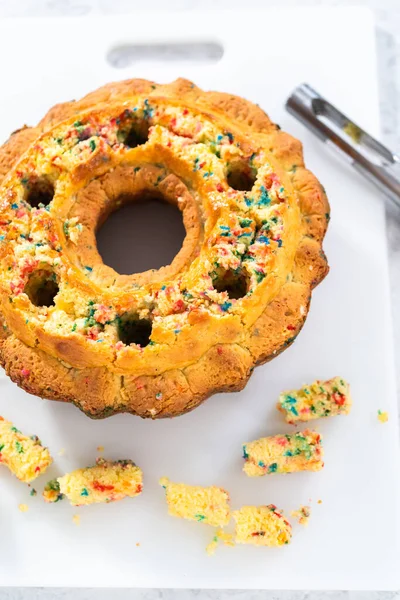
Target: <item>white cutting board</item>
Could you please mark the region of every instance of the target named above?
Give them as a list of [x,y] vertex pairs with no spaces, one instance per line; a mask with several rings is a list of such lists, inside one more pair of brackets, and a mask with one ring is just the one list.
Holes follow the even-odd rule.
[[[362,9],[278,9],[257,13],[214,12],[137,14],[118,18],[9,21],[0,23],[0,139],[25,122],[34,124],[53,103],[78,97],[106,81],[132,77],[145,77],[166,82],[180,75],[192,79],[202,87],[241,94],[259,104],[284,128],[303,140],[307,163],[325,185],[332,205],[332,219],[325,246],[332,272],[314,293],[310,316],[296,343],[274,362],[257,369],[243,393],[215,396],[191,414],[169,421],[150,422],[122,414],[103,421],[91,421],[73,406],[47,402],[30,396],[6,380],[0,384],[0,413],[12,420],[24,431],[38,434],[54,453],[55,466],[33,486],[40,492],[47,478],[92,463],[101,444],[109,458],[133,458],[145,471],[145,489],[141,497],[113,504],[74,509],[65,502],[49,506],[29,495],[29,489],[2,469],[0,475],[0,584],[26,586],[114,586],[212,588],[394,589],[399,585],[398,554],[395,542],[399,512],[398,479],[398,438],[383,202],[379,195],[329,152],[284,110],[284,102],[294,86],[307,80],[373,134],[379,134],[374,28],[370,14]],[[315,424],[325,437],[326,466],[323,472],[275,476],[251,480],[242,473],[241,444],[262,435],[290,431],[273,408],[280,390],[338,373],[351,382],[355,405],[351,415]],[[246,503],[273,503],[288,511],[310,503],[313,511],[308,529],[296,526],[291,546],[275,549],[246,547],[222,548],[210,559],[204,549],[212,536],[212,528],[168,517],[159,476],[194,484],[218,484],[229,490],[234,508]],[[106,65],[105,54],[114,44],[145,41],[159,42],[196,40],[221,42],[226,52],[218,64],[138,64],[118,70]],[[376,418],[378,408],[390,411],[390,422],[381,425]],[[27,514],[18,511],[20,502],[30,505]],[[81,515],[80,527],[71,522],[74,514]]]

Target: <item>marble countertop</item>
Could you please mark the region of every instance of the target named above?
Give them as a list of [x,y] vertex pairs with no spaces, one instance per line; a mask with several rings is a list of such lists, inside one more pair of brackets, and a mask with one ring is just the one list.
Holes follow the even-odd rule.
[[[112,594],[113,600],[196,600],[400,600],[400,592],[288,591],[269,591],[155,590],[118,590],[34,588],[1,588],[0,600],[51,600],[108,600]],[[355,5],[368,6],[373,10],[376,18],[378,50],[382,139],[391,148],[400,150],[400,0],[394,0],[281,0],[247,0],[246,5],[249,9],[275,5],[284,6],[311,5],[338,6]],[[137,0],[17,0],[0,0],[0,17],[77,16],[91,14],[131,13],[144,4]],[[400,305],[400,211],[388,206],[387,214],[389,249],[392,290],[392,307]],[[187,10],[203,7],[225,9],[243,7],[243,0],[168,0],[168,9]],[[395,340],[400,340],[400,312],[393,310]],[[165,7],[165,0],[152,0],[151,5],[145,7],[155,9]],[[398,391],[400,389],[400,353],[396,357]]]

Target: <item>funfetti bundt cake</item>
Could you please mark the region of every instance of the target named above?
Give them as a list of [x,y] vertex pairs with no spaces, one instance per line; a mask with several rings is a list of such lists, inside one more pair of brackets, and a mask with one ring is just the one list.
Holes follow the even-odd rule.
[[[273,358],[293,342],[307,315],[311,290],[329,270],[321,247],[329,216],[329,206],[321,184],[304,166],[301,143],[279,129],[258,106],[233,95],[202,91],[189,81],[180,79],[166,86],[139,79],[110,84],[81,99],[53,107],[37,127],[15,131],[0,150],[0,361],[11,378],[28,392],[47,398],[73,402],[91,417],[102,417],[121,411],[153,418],[179,415],[191,409],[215,392],[242,390],[254,367]],[[96,247],[96,231],[108,216],[124,203],[148,196],[161,198],[180,207],[186,231],[183,246],[171,264],[160,269],[123,276],[104,264]]]

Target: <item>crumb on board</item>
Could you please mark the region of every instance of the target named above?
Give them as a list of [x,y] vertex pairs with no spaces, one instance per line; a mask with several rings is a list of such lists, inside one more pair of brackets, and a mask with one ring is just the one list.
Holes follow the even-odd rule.
[[318,504],[322,504],[322,500],[320,498],[317,502]]
[[138,543],[137,541],[136,546],[139,547],[140,545],[139,541]]
[[74,516],[73,514],[72,520],[75,525],[80,525],[80,515],[76,514]]
[[101,453],[104,452],[104,446],[100,445],[98,446],[97,447],[97,452]]
[[221,542],[225,545],[232,547],[235,546],[233,534],[227,533],[221,529],[217,530],[211,542],[206,546],[206,551],[208,555],[213,555],[215,552],[220,542]]
[[44,488],[42,496],[45,501],[50,503],[54,503],[59,501],[63,499],[64,497],[60,490],[60,486],[58,480],[55,478],[46,483]]
[[377,415],[378,420],[382,423],[386,423],[388,421],[389,417],[389,416],[388,412],[384,411],[378,410],[378,417]]
[[20,512],[26,512],[30,509],[29,508],[27,504],[20,503],[18,509],[19,507]]
[[311,514],[311,510],[309,506],[301,506],[298,510],[292,511],[291,512],[291,516],[297,519],[298,523],[301,525],[307,526],[308,524],[309,518]]
[[207,554],[210,556],[214,554],[218,546],[219,540],[217,534],[213,537],[213,538],[211,542],[207,545],[206,550]]

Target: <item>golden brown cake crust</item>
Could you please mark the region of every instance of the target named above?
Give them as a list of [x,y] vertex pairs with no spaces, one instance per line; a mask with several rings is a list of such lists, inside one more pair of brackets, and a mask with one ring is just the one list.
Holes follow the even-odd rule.
[[[259,107],[239,97],[217,92],[204,92],[182,78],[166,86],[143,80],[131,80],[107,85],[79,100],[54,106],[34,129],[26,127],[12,134],[0,151],[0,361],[13,381],[29,392],[46,398],[73,402],[92,418],[124,411],[150,418],[177,416],[192,409],[215,392],[242,390],[255,366],[266,362],[290,345],[300,330],[308,313],[311,291],[329,271],[321,246],[329,218],[329,204],[321,184],[304,166],[301,143],[279,129]],[[187,232],[182,248],[171,264],[159,270],[124,276],[103,264],[96,247],[95,232],[111,211],[140,194],[156,194],[180,207]],[[148,341],[131,343],[123,331],[133,322],[136,328],[138,321],[152,328]],[[50,191],[55,195],[47,208],[30,200],[34,189],[41,199]],[[49,305],[40,296],[41,288],[54,291]],[[133,130],[136,142],[127,142]]]

